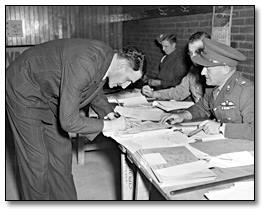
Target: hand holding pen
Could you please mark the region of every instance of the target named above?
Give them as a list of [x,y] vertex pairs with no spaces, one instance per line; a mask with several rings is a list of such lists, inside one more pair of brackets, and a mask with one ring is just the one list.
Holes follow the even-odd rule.
[[154,97],[154,90],[148,85],[144,85],[146,86],[143,86],[142,90],[142,94],[148,97]]
[[188,137],[190,137],[198,133],[203,130],[206,134],[218,134],[219,132],[220,123],[212,120],[206,120],[204,121],[199,124],[197,129],[193,131],[188,134]]
[[219,132],[220,123],[216,121],[212,120],[206,120],[204,121],[199,124],[199,128],[203,127],[202,128],[202,131],[203,129],[205,133],[208,134],[218,134]]

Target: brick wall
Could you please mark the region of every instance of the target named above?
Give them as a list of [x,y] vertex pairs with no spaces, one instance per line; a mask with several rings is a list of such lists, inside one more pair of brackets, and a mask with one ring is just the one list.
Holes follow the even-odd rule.
[[[123,23],[123,44],[131,44],[136,46],[142,50],[146,54],[147,62],[147,75],[154,76],[158,71],[158,65],[162,55],[161,49],[155,41],[155,39],[160,33],[169,32],[176,33],[177,37],[177,45],[178,49],[182,55],[186,55],[187,42],[190,35],[198,31],[205,31],[211,34],[212,22],[212,13],[205,14],[201,14],[152,19],[128,21]],[[254,6],[234,6],[232,21],[231,36],[231,46],[237,49],[247,56],[247,61],[239,63],[238,70],[242,71],[248,78],[254,81],[254,75],[255,71],[254,62],[254,11]],[[187,65],[191,64],[187,56],[187,58]]]

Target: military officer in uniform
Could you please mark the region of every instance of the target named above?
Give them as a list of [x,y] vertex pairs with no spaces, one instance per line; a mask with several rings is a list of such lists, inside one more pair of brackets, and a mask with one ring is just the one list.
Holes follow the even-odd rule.
[[238,72],[236,68],[238,61],[243,61],[247,59],[243,54],[232,48],[226,45],[210,39],[203,38],[204,48],[199,55],[193,57],[192,61],[204,67],[201,74],[205,76],[207,85],[217,87],[207,89],[204,96],[199,101],[199,102],[189,108],[184,112],[180,114],[174,114],[166,116],[162,119],[163,123],[170,120],[171,125],[185,120],[208,118],[209,120],[202,121],[199,125],[199,127],[203,127],[204,132],[208,134],[215,134],[222,133],[226,138],[254,140],[254,84],[249,80],[243,77],[242,73]]

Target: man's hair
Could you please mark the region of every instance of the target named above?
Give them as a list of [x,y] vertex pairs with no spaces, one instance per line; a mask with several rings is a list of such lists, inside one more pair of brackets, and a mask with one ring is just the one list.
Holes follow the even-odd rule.
[[201,40],[204,38],[212,39],[211,38],[211,37],[208,33],[199,31],[200,32],[197,32],[191,35],[189,39],[189,43],[192,43],[196,41]]
[[121,49],[117,51],[118,56],[119,56],[128,60],[129,62],[130,67],[135,71],[141,70],[143,74],[143,67],[145,59],[145,57],[143,53],[137,48],[133,46],[129,45],[126,45]]
[[177,39],[175,35],[173,34],[171,34],[167,36],[161,41],[165,41],[165,40],[169,41],[170,44],[175,43],[177,43]]

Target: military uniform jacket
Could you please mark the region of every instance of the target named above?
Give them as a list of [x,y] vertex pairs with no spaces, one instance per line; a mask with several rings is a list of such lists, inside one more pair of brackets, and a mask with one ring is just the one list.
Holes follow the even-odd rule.
[[201,98],[204,92],[204,88],[203,84],[197,81],[194,73],[200,73],[201,69],[201,68],[196,67],[192,66],[189,73],[182,79],[181,83],[174,87],[172,87],[168,89],[158,90],[157,92],[161,95],[160,99],[165,99],[176,100],[181,101],[185,99],[189,96],[191,95],[195,102],[197,102],[199,98]]
[[160,64],[159,67],[159,72],[157,75],[156,79],[162,80],[161,81],[161,85],[155,89],[163,89],[176,86],[177,85],[181,82],[182,78],[186,75],[187,71],[187,68],[186,68],[184,59],[180,57],[180,54],[175,50],[170,54],[166,56]]
[[198,103],[187,109],[192,115],[192,119],[201,118],[213,118],[220,122],[226,123],[225,132],[225,137],[230,138],[234,138],[254,140],[254,84],[243,76],[240,72],[235,72],[227,81],[223,87],[215,100],[213,94],[214,89],[206,89],[204,97],[200,99]]
[[112,60],[114,53],[113,49],[102,42],[85,39],[61,39],[38,45],[26,51],[15,60],[6,71],[6,101],[9,108],[15,115],[26,118],[39,119],[49,124],[54,122],[53,119],[59,117],[62,128],[68,132],[84,134],[91,140],[103,130],[103,120],[84,117],[79,114],[79,110],[90,103],[93,110],[102,118],[109,113],[113,111],[113,107],[109,104],[100,84]]

